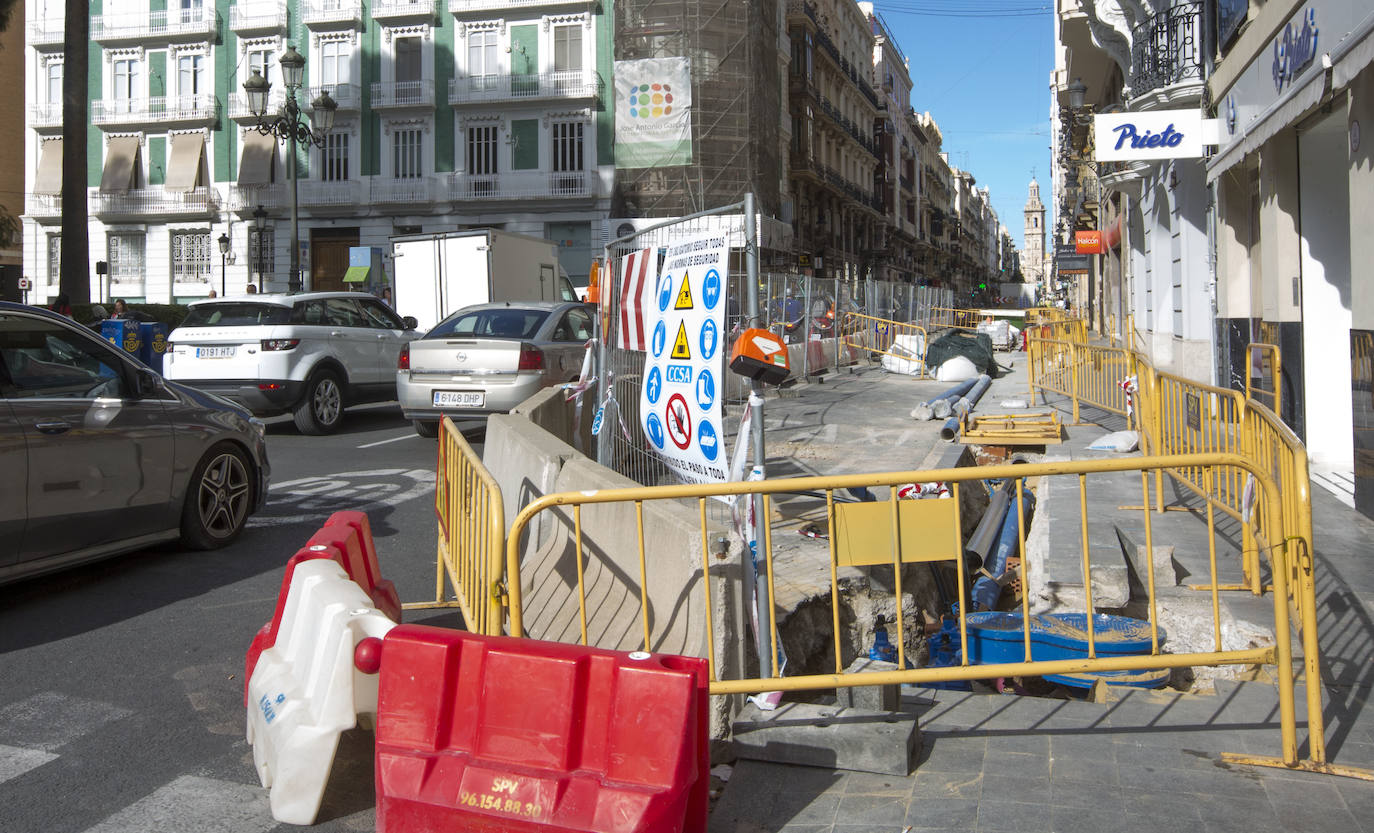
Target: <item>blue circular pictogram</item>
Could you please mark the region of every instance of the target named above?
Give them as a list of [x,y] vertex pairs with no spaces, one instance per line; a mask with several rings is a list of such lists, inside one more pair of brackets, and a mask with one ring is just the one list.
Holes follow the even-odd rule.
[[710,422],[704,419],[699,423],[698,434],[698,445],[704,457],[709,461],[715,462],[719,454],[719,441],[716,431]]
[[650,371],[645,383],[645,390],[647,398],[651,404],[656,404],[660,399],[663,388],[662,379],[662,375],[659,367],[655,366]]
[[717,325],[714,320],[708,318],[703,324],[700,334],[700,360],[707,361],[712,359],[719,342],[719,333]]
[[708,271],[703,281],[702,292],[704,305],[709,310],[713,310],[720,299],[721,295],[721,277],[717,270],[713,269]]
[[665,437],[662,423],[659,417],[656,413],[651,413],[647,416],[646,423],[646,432],[650,440],[654,446],[661,450],[664,448]]
[[716,387],[712,373],[709,369],[703,369],[696,380],[695,393],[698,406],[704,411],[710,410],[715,403],[716,395]]
[[652,352],[655,358],[661,357],[666,344],[666,326],[663,320],[659,320],[652,335],[651,346]]
[[658,304],[661,312],[666,312],[673,299],[673,278],[669,275],[664,275],[659,291]]

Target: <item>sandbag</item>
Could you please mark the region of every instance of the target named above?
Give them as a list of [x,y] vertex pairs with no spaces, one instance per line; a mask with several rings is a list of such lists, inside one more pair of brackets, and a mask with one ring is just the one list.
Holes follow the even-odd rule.
[[953,330],[932,340],[926,353],[926,364],[931,367],[939,367],[947,360],[956,356],[962,356],[970,360],[976,368],[977,373],[984,373],[996,377],[997,371],[992,341],[986,334],[957,330]]

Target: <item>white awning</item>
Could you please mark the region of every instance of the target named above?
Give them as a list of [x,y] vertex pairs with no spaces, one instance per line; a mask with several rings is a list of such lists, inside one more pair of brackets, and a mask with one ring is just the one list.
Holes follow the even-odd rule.
[[271,183],[276,153],[276,139],[271,135],[264,135],[252,129],[242,137],[242,149],[237,181],[239,185],[266,185]]
[[1282,129],[1296,123],[1301,117],[1320,103],[1324,93],[1325,73],[1319,63],[1314,63],[1314,68],[1306,73],[1306,78],[1299,84],[1290,89],[1289,93],[1272,104],[1241,130],[1236,139],[1222,152],[1207,163],[1207,179],[1209,183],[1217,179],[1227,170],[1240,162],[1248,155],[1259,148]]
[[137,160],[139,149],[139,137],[120,136],[111,138],[108,142],[100,189],[101,193],[127,193],[134,181],[134,166]]
[[1352,32],[1350,36],[1332,52],[1333,70],[1333,88],[1338,89],[1348,86],[1356,76],[1374,61],[1374,12],[1371,12]]
[[62,163],[63,139],[55,138],[42,143],[33,192],[40,195],[60,195],[62,187]]
[[204,135],[200,133],[186,133],[171,135],[171,149],[164,188],[170,192],[184,192],[192,190],[200,180],[200,176],[204,155]]

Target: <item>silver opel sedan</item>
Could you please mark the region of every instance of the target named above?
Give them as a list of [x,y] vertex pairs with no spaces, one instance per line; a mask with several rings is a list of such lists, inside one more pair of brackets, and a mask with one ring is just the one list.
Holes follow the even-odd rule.
[[418,435],[435,437],[441,415],[464,419],[509,411],[544,387],[577,379],[580,373],[587,340],[592,337],[595,307],[583,303],[534,301],[481,304],[459,309],[401,351],[397,371],[397,394],[404,416],[412,420]]
[[218,397],[169,382],[119,348],[63,316],[30,306],[0,301],[0,583],[178,539],[192,550],[224,547],[239,536],[249,516],[264,504],[270,475],[262,425],[244,409]]

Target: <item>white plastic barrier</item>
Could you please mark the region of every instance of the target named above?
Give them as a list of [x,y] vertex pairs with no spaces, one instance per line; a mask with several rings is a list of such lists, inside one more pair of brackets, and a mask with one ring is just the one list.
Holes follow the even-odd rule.
[[312,824],[319,809],[340,734],[356,725],[359,714],[376,714],[378,688],[375,663],[370,674],[355,668],[355,648],[367,637],[381,638],[397,624],[371,605],[369,598],[336,561],[321,559],[301,562],[295,566],[275,646],[263,651],[248,685],[247,736],[262,785],[270,789],[271,812],[276,821],[300,825]]

